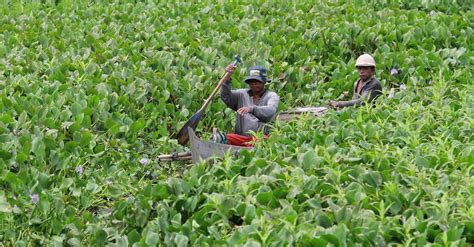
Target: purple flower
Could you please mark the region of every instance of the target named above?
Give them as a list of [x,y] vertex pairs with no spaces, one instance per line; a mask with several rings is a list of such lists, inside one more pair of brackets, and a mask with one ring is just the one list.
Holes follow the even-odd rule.
[[139,159],[141,160],[139,161],[142,165],[146,165],[149,164],[150,160],[146,158],[141,158],[143,159]]
[[76,172],[80,175],[82,175],[83,171],[83,167],[84,166],[80,165],[76,167]]
[[398,70],[394,68],[393,67],[390,71],[390,75],[393,76],[397,76],[398,74]]
[[33,203],[36,204],[39,202],[39,195],[37,194],[30,194],[30,198]]
[[406,91],[406,85],[405,84],[401,84],[400,87],[400,88],[402,91]]

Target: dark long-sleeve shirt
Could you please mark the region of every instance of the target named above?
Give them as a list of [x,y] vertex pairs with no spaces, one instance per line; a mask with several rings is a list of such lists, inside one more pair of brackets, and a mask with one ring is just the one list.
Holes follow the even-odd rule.
[[[360,79],[355,81],[354,86],[353,95],[353,99],[349,101],[340,101],[337,103],[337,107],[345,107],[359,105],[363,105],[367,100],[367,102],[371,102],[376,99],[376,98],[382,94],[382,87],[380,81],[375,78],[376,77],[372,77],[370,78],[364,82],[360,81]],[[360,92],[357,92],[357,87],[359,82],[363,83],[362,88]]]
[[272,91],[266,90],[256,104],[254,104],[250,89],[243,89],[231,90],[231,81],[229,80],[221,86],[221,99],[226,105],[235,111],[245,106],[250,108],[250,112],[242,116],[237,114],[235,129],[235,133],[240,135],[251,136],[250,130],[255,132],[263,129],[266,123],[273,121],[275,119],[279,102],[279,96]]

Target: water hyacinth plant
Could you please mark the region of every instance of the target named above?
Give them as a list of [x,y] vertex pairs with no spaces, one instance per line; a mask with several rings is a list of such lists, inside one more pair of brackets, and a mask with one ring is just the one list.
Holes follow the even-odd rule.
[[[470,1],[195,1],[95,1],[85,4],[79,1],[7,1],[0,4],[0,241],[5,246],[380,246],[470,246],[474,241],[472,100],[473,54],[472,40],[474,15]],[[374,105],[330,111],[320,118],[303,117],[297,121],[274,124],[270,137],[255,148],[210,164],[167,163],[158,161],[157,155],[188,151],[171,138],[211,92],[235,54],[241,55],[243,62],[232,76],[232,88],[242,88],[247,67],[258,64],[268,67],[269,88],[280,95],[280,111],[298,107],[326,105],[330,99],[350,98],[357,75],[353,62],[362,53],[372,54],[377,62],[376,75],[383,85],[384,93]],[[203,136],[209,136],[213,127],[231,133],[236,114],[216,98],[209,106],[197,130]],[[388,98],[392,86],[395,92]]]

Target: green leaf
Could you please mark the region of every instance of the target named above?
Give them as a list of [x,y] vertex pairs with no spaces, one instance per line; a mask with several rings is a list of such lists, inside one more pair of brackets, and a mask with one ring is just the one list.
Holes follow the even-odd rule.
[[169,194],[167,187],[161,184],[156,184],[154,187],[152,192],[154,197],[156,197],[156,199],[160,200],[168,198]]
[[325,240],[326,241],[335,245],[336,246],[340,246],[340,243],[337,236],[332,234],[323,234],[322,236],[321,234],[321,239]]
[[145,120],[142,118],[136,121],[131,125],[130,130],[133,133],[137,133],[144,128],[145,124]]
[[32,146],[31,151],[35,154],[38,159],[42,160],[45,156],[45,145],[41,136],[36,136],[33,140],[32,142]]
[[243,246],[244,247],[261,247],[261,244],[254,240],[250,240],[252,239],[248,240]]
[[11,152],[10,152],[0,149],[0,158],[1,158],[6,161],[9,160],[12,156]]
[[258,194],[257,194],[256,198],[258,203],[262,204],[263,205],[268,205],[271,201],[273,198],[273,192],[271,191],[267,191],[269,192],[262,192]]
[[95,233],[95,243],[98,244],[105,244],[107,241],[107,232],[102,229],[97,229],[97,231]]
[[325,240],[321,238],[314,238],[312,239],[306,239],[301,242],[302,246],[308,247],[315,246],[327,246],[328,244],[329,243]]
[[12,212],[12,208],[8,202],[7,201],[5,195],[3,191],[1,191],[0,194],[0,212],[3,213],[10,213]]
[[145,242],[147,245],[148,246],[157,246],[157,245],[159,241],[159,235],[157,233],[149,231],[146,236],[145,241]]
[[189,241],[187,237],[181,234],[176,234],[175,237],[175,242],[178,247],[183,247],[188,246],[188,241]]
[[70,238],[67,242],[69,245],[74,246],[80,246],[81,244],[79,240],[80,239],[74,238]]
[[108,129],[112,129],[114,127],[118,126],[118,125],[115,120],[111,117],[110,117],[106,119],[105,123],[104,123],[106,128]]
[[59,233],[63,230],[64,226],[59,220],[55,219],[53,221],[52,219],[51,226],[54,234],[61,234]]
[[302,166],[305,170],[317,167],[318,163],[319,163],[317,159],[317,155],[314,150],[310,150],[305,153],[304,154],[301,163]]
[[140,241],[140,235],[135,228],[134,230],[133,228],[133,230],[129,232],[127,237],[128,239],[128,243],[131,244],[131,245]]
[[247,206],[246,204],[244,216],[246,224],[250,224],[252,221],[256,216],[256,209],[254,205],[248,204]]
[[322,212],[318,214],[316,220],[317,220],[317,224],[325,228],[328,228],[332,226],[333,225],[333,221],[326,213]]
[[334,233],[338,240],[340,244],[340,246],[347,246],[347,238],[348,230],[345,224],[340,224],[336,229],[334,232]]
[[86,186],[86,190],[88,190],[92,192],[92,193],[96,193],[100,191],[100,187],[94,182],[92,181],[88,181]]
[[428,159],[427,159],[423,157],[419,156],[415,158],[415,161],[416,165],[420,166],[421,167],[429,168],[430,167],[430,163]]
[[71,112],[75,115],[79,115],[82,111],[82,106],[78,103],[76,102],[72,104],[71,108]]
[[5,124],[13,123],[15,120],[10,116],[12,115],[6,114],[2,115],[0,118],[0,122],[3,122]]

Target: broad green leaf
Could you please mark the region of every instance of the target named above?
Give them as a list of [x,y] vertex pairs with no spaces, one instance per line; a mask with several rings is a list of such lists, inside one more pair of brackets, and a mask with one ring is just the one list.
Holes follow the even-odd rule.
[[129,244],[133,244],[140,241],[140,235],[135,228],[134,230],[130,231],[127,236]]
[[36,156],[40,160],[44,158],[45,154],[45,145],[41,136],[37,136],[33,139],[32,143],[32,147],[31,150]]
[[256,198],[258,203],[265,205],[268,205],[273,198],[273,194],[270,190],[269,192],[262,192],[258,194]]
[[157,233],[153,232],[148,232],[145,239],[145,243],[149,246],[156,246],[158,244],[159,240],[159,235]]
[[304,169],[310,169],[318,166],[318,162],[316,152],[315,154],[314,150],[310,150],[305,153],[304,154],[302,159],[301,164]]
[[107,232],[102,229],[98,229],[95,233],[95,243],[98,244],[105,244],[107,241]]
[[145,123],[144,119],[140,119],[136,121],[131,125],[130,130],[132,133],[136,133],[143,129],[145,125]]
[[81,244],[80,240],[76,238],[70,238],[67,242],[69,245],[74,246],[80,246]]
[[3,213],[10,213],[12,212],[12,208],[8,202],[7,201],[4,192],[0,192],[0,212]]

